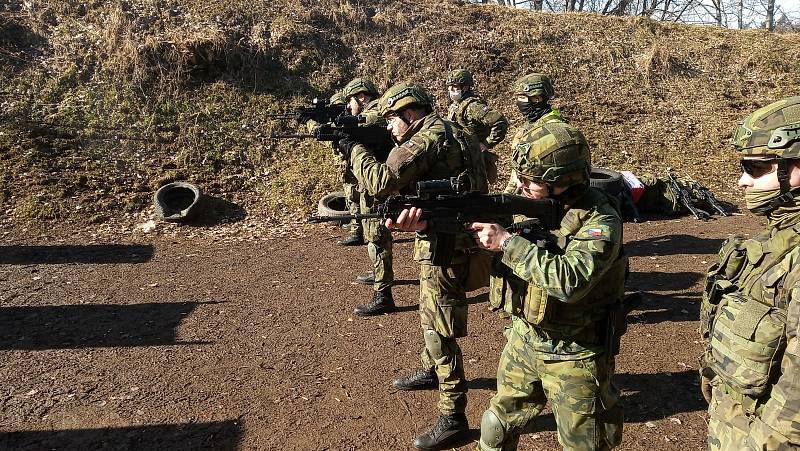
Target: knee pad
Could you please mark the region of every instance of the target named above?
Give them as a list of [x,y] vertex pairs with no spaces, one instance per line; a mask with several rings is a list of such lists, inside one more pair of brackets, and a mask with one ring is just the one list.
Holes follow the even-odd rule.
[[443,346],[443,342],[442,338],[436,331],[432,330],[425,330],[424,333],[425,346],[430,355],[437,361],[441,360],[444,356]]
[[480,443],[491,448],[499,448],[503,443],[506,435],[504,425],[494,411],[490,410],[486,410],[483,415],[480,427]]

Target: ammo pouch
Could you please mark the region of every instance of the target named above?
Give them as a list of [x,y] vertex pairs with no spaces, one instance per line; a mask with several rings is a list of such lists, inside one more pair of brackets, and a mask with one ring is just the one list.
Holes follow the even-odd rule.
[[707,274],[705,291],[704,292],[704,300],[713,305],[717,305],[721,298],[722,294],[733,291],[735,287],[731,281],[738,279],[739,274],[747,259],[746,250],[744,246],[744,239],[740,236],[734,236],[724,243],[718,254],[719,259],[719,263],[712,265]]
[[547,311],[548,301],[548,296],[547,291],[530,282],[527,291],[522,308],[524,317],[530,324],[539,325],[545,320]]
[[700,333],[706,340],[717,307],[723,295],[737,290],[736,282],[747,260],[747,253],[744,244],[744,238],[740,236],[734,236],[725,242],[718,253],[719,262],[711,266],[706,276],[706,283],[702,298],[700,316]]
[[766,305],[737,292],[722,295],[715,314],[709,349],[706,351],[705,364],[729,386],[741,394],[757,398],[766,394],[772,377],[776,376],[786,344],[785,332],[786,326],[786,310]]
[[480,249],[475,249],[468,252],[469,260],[468,273],[465,287],[465,291],[469,292],[489,286],[490,280],[490,275],[493,258],[493,253]]

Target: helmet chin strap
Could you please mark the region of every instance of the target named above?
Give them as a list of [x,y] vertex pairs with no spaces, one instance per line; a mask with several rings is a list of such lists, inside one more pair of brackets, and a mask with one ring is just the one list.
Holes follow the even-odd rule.
[[777,176],[780,186],[780,195],[761,207],[752,210],[753,213],[760,214],[768,213],[782,206],[788,205],[794,203],[795,195],[790,184],[789,169],[788,159],[780,158],[776,161],[777,165]]
[[406,117],[406,115],[409,110],[410,109],[405,109],[398,114],[398,116],[409,128],[411,125],[411,121],[409,121]]

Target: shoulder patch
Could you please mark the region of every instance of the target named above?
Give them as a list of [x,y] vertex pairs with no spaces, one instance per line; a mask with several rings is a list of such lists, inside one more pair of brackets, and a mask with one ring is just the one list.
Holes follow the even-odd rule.
[[598,224],[579,230],[575,236],[575,239],[584,240],[598,240],[611,241],[612,237],[612,233],[610,227],[607,225],[602,224]]

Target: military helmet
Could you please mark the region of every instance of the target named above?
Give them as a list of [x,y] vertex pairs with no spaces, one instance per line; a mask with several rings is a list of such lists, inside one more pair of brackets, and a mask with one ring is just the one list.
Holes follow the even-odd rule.
[[549,183],[561,186],[569,186],[588,181],[591,164],[591,158],[588,144],[584,136],[579,130],[566,123],[552,122],[533,129],[524,135],[512,151],[513,167],[520,176],[539,182]]
[[766,155],[789,159],[800,159],[800,95],[780,100],[755,111],[744,119],[734,130],[732,141],[735,150],[744,156],[759,156]]
[[472,74],[468,70],[464,69],[457,69],[450,71],[446,80],[446,86],[455,85],[465,85],[474,86],[474,80]]
[[378,105],[378,112],[381,116],[385,116],[389,114],[396,114],[400,111],[411,106],[424,107],[432,108],[433,104],[431,99],[424,89],[417,85],[403,82],[396,84],[387,90],[379,100]]
[[512,90],[515,95],[519,95],[532,96],[537,95],[541,96],[546,100],[552,98],[554,95],[554,89],[551,80],[547,75],[535,73],[522,76],[513,83]]
[[355,95],[360,93],[364,93],[376,99],[380,95],[376,87],[372,81],[364,78],[355,78],[344,87],[341,92],[342,97],[346,100]]
[[345,99],[340,92],[336,91],[330,98],[329,101],[329,105],[343,105],[347,104]]

